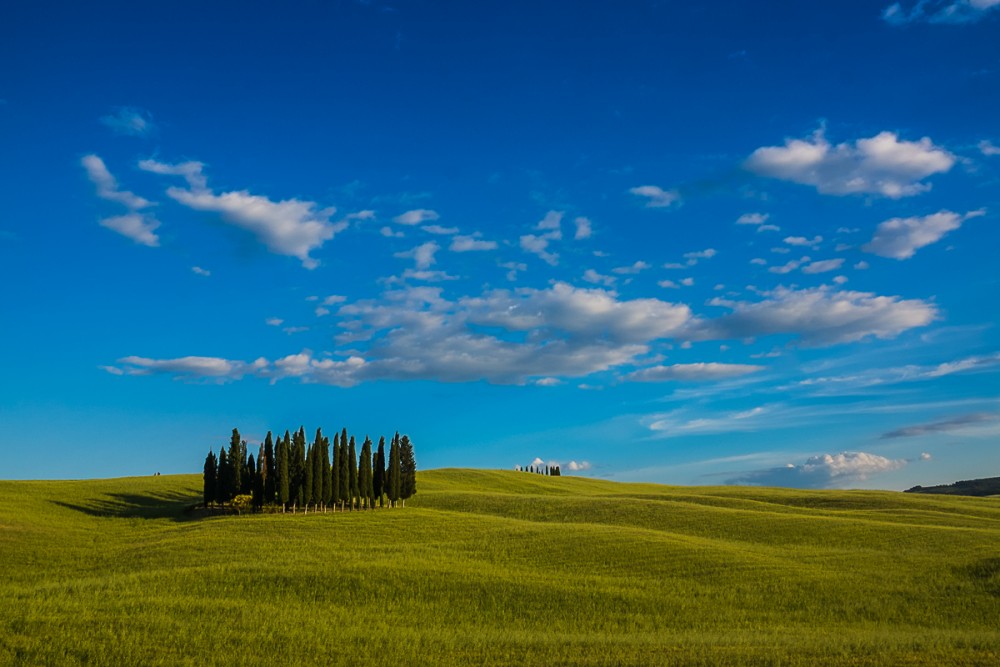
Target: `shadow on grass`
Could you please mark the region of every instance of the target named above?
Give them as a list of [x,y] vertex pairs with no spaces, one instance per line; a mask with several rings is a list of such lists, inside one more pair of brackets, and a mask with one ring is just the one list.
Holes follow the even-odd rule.
[[126,493],[111,493],[99,499],[90,500],[79,504],[56,500],[52,501],[56,505],[92,516],[110,518],[170,519],[177,521],[187,521],[196,517],[191,511],[197,502],[197,497],[177,492],[134,494]]

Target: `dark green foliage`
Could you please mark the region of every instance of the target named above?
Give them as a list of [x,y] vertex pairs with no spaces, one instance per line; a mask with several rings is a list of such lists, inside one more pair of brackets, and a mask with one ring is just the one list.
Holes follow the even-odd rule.
[[335,433],[331,453],[331,482],[330,503],[335,506],[340,500],[340,459],[341,461],[339,442],[339,433]]
[[285,438],[278,441],[278,452],[276,458],[277,480],[276,490],[277,492],[277,502],[281,504],[284,509],[290,501],[290,476],[289,447],[288,432],[286,431]]
[[203,499],[205,508],[216,499],[217,467],[217,460],[212,450],[210,449],[205,461],[203,479]]
[[378,499],[379,507],[383,507],[383,501],[385,485],[385,477],[386,473],[385,468],[386,463],[385,458],[385,439],[383,435],[379,441],[377,452],[374,457],[373,464],[373,490],[374,496]]
[[325,475],[323,467],[324,455],[324,444],[321,429],[317,429],[316,436],[312,448],[312,487],[311,492],[312,502],[315,506],[319,507],[324,504],[324,493],[323,486]]
[[234,428],[232,434],[228,455],[229,472],[229,480],[227,480],[227,501],[240,492],[242,483],[241,476],[242,470],[244,466],[243,449],[241,438],[238,429]]
[[341,510],[346,509],[346,506],[350,499],[350,494],[351,488],[350,477],[349,454],[347,445],[346,428],[344,432],[341,436],[339,451],[338,471],[339,473],[339,499],[341,503]]
[[303,489],[301,499],[303,507],[308,507],[308,505],[314,502],[313,494],[314,488],[314,460],[316,457],[315,447],[310,444],[307,450],[305,461],[302,488]]
[[304,497],[305,485],[305,459],[306,453],[304,433],[304,428],[300,428],[300,430],[295,432],[292,438],[290,457],[290,483],[292,495],[291,502],[294,506],[302,505],[306,502]]
[[390,502],[390,507],[395,507],[396,502],[400,499],[401,485],[401,479],[399,435],[397,431],[391,443],[386,479],[386,493]]
[[241,440],[240,447],[240,469],[239,484],[240,494],[249,494],[252,487],[252,477],[254,472],[249,469],[248,450],[246,440]]
[[356,448],[354,436],[351,436],[349,443],[349,454],[348,452],[350,495],[350,505],[351,511],[355,509],[356,503],[359,496],[359,491]]
[[1000,495],[1000,477],[965,480],[946,485],[941,485],[928,487],[916,486],[905,491],[911,493],[975,496],[987,496]]
[[257,465],[254,457],[251,453],[248,457],[245,473],[246,479],[252,491],[253,482],[257,474]]
[[332,498],[333,487],[332,478],[333,478],[330,458],[330,443],[328,438],[324,437],[321,450],[322,454],[321,466],[323,475],[322,494],[322,501],[324,508],[330,505]]
[[374,502],[372,456],[372,442],[367,435],[360,451],[358,479],[360,503],[363,509],[372,509]]
[[232,471],[225,448],[220,448],[220,453],[218,459],[218,471],[216,489],[216,503],[226,503],[232,496],[231,488],[232,480]]
[[277,479],[277,475],[274,449],[272,435],[268,430],[264,444],[264,453],[265,463],[262,469],[264,476],[264,484],[263,497],[265,503],[270,504],[276,502]]
[[256,473],[253,478],[252,491],[252,500],[255,510],[260,511],[265,502],[264,495],[266,473],[265,452],[265,447],[261,445],[258,452],[257,466]]
[[399,456],[400,474],[400,497],[403,499],[405,507],[405,500],[413,496],[416,492],[416,467],[413,446],[408,436],[404,435],[400,441],[400,452]]

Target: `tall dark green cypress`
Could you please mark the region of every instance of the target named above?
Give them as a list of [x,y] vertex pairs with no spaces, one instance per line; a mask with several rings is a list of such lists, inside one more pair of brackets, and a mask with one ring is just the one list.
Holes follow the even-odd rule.
[[252,485],[252,477],[255,472],[250,470],[248,458],[248,449],[246,440],[241,440],[240,451],[241,460],[240,473],[240,494],[246,494],[250,493]]
[[[253,483],[257,473],[257,465],[253,455],[251,453],[248,458],[247,465],[245,472],[246,483],[244,485],[244,489],[241,489],[241,492],[246,493],[246,489],[252,492]],[[250,489],[247,489],[248,485]]]
[[332,477],[333,479],[330,457],[330,443],[328,438],[324,437],[322,444],[322,459],[321,463],[323,475],[322,494],[322,502],[325,512],[332,500],[333,486]]
[[349,471],[350,467],[349,462],[349,455],[347,443],[347,438],[342,434],[341,436],[339,454],[339,489],[341,505],[341,511],[345,510],[350,499],[351,484]]
[[288,436],[287,430],[284,438],[278,442],[278,453],[276,458],[277,478],[277,500],[282,506],[284,512],[290,500],[290,456]]
[[256,473],[253,479],[252,490],[252,494],[253,506],[256,511],[260,511],[264,504],[264,494],[266,474],[265,455],[265,449],[263,443],[259,447]]
[[385,437],[381,436],[379,442],[378,449],[373,461],[373,492],[378,501],[379,507],[383,507],[383,501],[385,485]]
[[276,488],[276,465],[272,434],[268,430],[264,444],[264,451],[265,463],[263,468],[264,478],[263,502],[267,504],[271,504],[275,502]]
[[405,508],[405,500],[413,496],[416,492],[416,467],[413,447],[409,437],[405,435],[401,437],[400,446],[400,496],[403,501],[403,505]]
[[313,501],[313,495],[314,486],[313,482],[314,476],[314,468],[313,464],[315,457],[315,449],[311,443],[308,447],[305,462],[303,480],[303,505],[306,510]]
[[349,443],[349,473],[350,495],[350,505],[352,512],[355,508],[359,495],[358,472],[358,461],[354,436],[351,436]]
[[210,449],[205,461],[204,467],[203,488],[203,495],[204,507],[208,507],[210,503],[215,502],[216,498],[217,468],[217,461],[213,451]]
[[227,483],[227,493],[230,499],[240,492],[242,483],[241,474],[244,460],[242,454],[243,450],[240,434],[237,428],[233,429],[227,460],[230,467],[230,478]]
[[232,497],[230,489],[231,488],[232,473],[225,447],[221,447],[218,459],[218,469],[216,491],[216,503],[225,503]]
[[400,448],[399,441],[399,435],[397,431],[391,443],[386,478],[386,493],[390,502],[390,507],[395,507],[400,497],[401,485],[401,474],[399,452]]
[[325,476],[323,468],[323,437],[320,429],[318,427],[313,445],[312,476],[312,485],[311,494],[313,504],[318,508],[324,504],[324,497],[323,484]]
[[304,441],[299,438],[299,430],[292,435],[291,441],[290,456],[290,482],[291,502],[294,508],[303,504],[304,486],[305,454],[305,448]]
[[340,459],[341,461],[339,442],[339,433],[335,433],[332,447],[331,474],[331,496],[330,501],[335,511],[340,499]]
[[372,456],[372,442],[367,435],[361,449],[359,461],[359,469],[358,474],[360,503],[363,509],[371,509],[373,506],[373,479]]

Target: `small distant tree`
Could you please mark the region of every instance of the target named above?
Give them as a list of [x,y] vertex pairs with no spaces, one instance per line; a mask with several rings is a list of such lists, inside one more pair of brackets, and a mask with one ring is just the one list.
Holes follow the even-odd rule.
[[416,467],[413,446],[408,436],[404,435],[400,441],[400,452],[399,456],[400,464],[400,496],[405,508],[405,500],[416,494]]
[[217,460],[212,450],[210,449],[205,461],[204,467],[203,488],[203,503],[206,508],[216,500],[217,468]]
[[[254,457],[252,454],[248,457],[246,470],[244,471],[251,491],[252,489],[253,483],[257,473],[256,471],[257,465]],[[247,487],[247,484],[243,485]]]
[[350,504],[352,512],[355,508],[356,500],[359,496],[358,471],[357,467],[358,463],[354,436],[351,436],[349,443],[349,472],[350,494]]

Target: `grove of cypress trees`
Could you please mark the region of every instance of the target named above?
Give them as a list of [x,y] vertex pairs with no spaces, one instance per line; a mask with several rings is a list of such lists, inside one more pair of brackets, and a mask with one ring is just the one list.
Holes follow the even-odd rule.
[[210,449],[205,461],[204,467],[203,488],[203,495],[204,507],[208,507],[210,503],[214,502],[216,498],[217,470],[217,460],[212,450]]
[[400,496],[403,501],[403,505],[405,508],[405,500],[413,496],[416,492],[416,467],[413,448],[412,444],[407,435],[401,437],[400,446],[399,462],[400,468]]
[[361,449],[359,463],[359,494],[361,501],[361,505],[363,509],[372,509],[374,504],[372,454],[372,442],[367,435]]
[[355,508],[356,500],[359,496],[358,473],[357,467],[358,463],[354,436],[351,436],[349,443],[349,473],[350,495],[350,504],[352,512]]
[[385,484],[385,437],[381,436],[379,442],[378,448],[373,460],[373,491],[374,495],[378,500],[379,508],[383,507],[383,500]]

